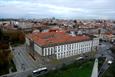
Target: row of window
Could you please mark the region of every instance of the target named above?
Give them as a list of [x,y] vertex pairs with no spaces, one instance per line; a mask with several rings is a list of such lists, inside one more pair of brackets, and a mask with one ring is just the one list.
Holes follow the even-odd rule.
[[67,52],[72,53],[73,53],[74,50],[75,53],[81,51],[79,52],[84,52],[91,51],[91,46],[90,48],[88,47],[86,48],[85,48],[73,50],[68,51],[58,52],[56,53],[69,53]]
[[97,40],[96,39],[93,43],[93,46],[95,46],[99,45],[99,41]]
[[80,54],[91,51],[91,48],[84,48],[81,50],[82,49],[78,50],[73,50],[64,52],[58,53],[57,54],[57,58],[60,59],[58,58],[63,58],[75,55]]
[[44,56],[47,55],[51,55],[55,53],[54,47],[49,47],[51,48],[44,48],[44,53],[43,51]]
[[91,47],[91,42],[87,42],[87,45],[85,42],[85,45],[83,41],[82,43],[79,44],[79,43],[70,44],[57,46],[57,49],[59,52],[69,50],[73,50],[80,49],[84,48]]
[[[44,48],[44,53],[43,51],[44,56],[47,55],[51,55],[57,53],[63,53],[67,52],[68,53],[67,51],[70,51],[70,54],[72,51],[72,54],[74,50],[78,52],[74,52],[77,53],[78,53],[79,50],[81,52],[82,51],[86,52],[90,50],[91,50],[92,45],[92,41],[85,41],[87,42],[83,42],[70,44],[57,46],[54,47]],[[96,42],[95,40],[95,44],[98,44]]]
[[70,51],[61,53],[59,53],[57,55],[58,60],[59,58],[63,58],[75,55],[80,54],[87,52],[89,51],[81,51],[74,50]]

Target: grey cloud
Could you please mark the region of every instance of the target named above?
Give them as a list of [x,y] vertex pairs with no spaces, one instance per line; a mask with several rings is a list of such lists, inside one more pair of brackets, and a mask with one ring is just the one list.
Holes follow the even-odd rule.
[[96,18],[103,17],[115,19],[114,13],[115,15],[115,10],[114,6],[115,8],[114,2],[115,4],[115,0],[55,0],[57,1],[53,0],[1,0],[0,3],[0,11],[1,9],[0,16],[3,17],[7,17],[9,16],[14,17],[18,16],[16,17],[27,17],[31,18],[31,17],[35,18],[40,17],[52,17],[52,16],[56,17],[60,18],[58,17],[64,18],[62,17],[71,18]]

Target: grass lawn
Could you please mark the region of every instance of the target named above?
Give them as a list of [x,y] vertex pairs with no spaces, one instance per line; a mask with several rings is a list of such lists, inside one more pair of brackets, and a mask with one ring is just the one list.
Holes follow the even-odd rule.
[[59,64],[60,62],[60,61],[56,59],[53,59],[51,62],[50,60],[51,64]]
[[91,75],[92,70],[94,62],[95,61],[87,61],[85,62],[84,62],[78,65],[75,65],[76,63],[65,66],[65,69],[61,69],[54,71],[52,71],[42,76],[39,77],[90,77]]
[[62,77],[90,77],[92,71],[93,63],[94,62],[88,62],[81,65],[81,66],[68,69],[63,72],[62,73]]

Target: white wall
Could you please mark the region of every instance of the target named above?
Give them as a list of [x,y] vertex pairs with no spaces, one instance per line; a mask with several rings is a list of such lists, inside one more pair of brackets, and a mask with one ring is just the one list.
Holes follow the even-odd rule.
[[94,38],[93,41],[93,46],[98,46],[99,44],[99,38]]
[[100,39],[96,38],[95,39],[88,41],[79,42],[70,44],[66,44],[52,47],[49,47],[43,48],[43,55],[42,52],[42,48],[38,46],[35,44],[34,47],[37,52],[43,56],[47,56],[50,55],[55,54],[57,59],[59,59],[69,57],[75,55],[82,54],[83,53],[90,52],[92,47],[95,47],[99,45],[99,40]]
[[42,48],[36,44],[34,42],[34,50],[41,55],[42,55]]
[[27,46],[28,45],[29,47],[30,43],[30,42],[28,38],[25,38]]
[[75,55],[82,54],[83,53],[90,52],[92,47],[100,45],[99,44],[99,39],[94,39],[92,43],[92,40],[88,41],[81,42],[69,44],[64,45],[60,45],[56,47],[57,49],[56,48],[56,53],[57,59],[59,59],[72,56]]
[[50,55],[55,54],[55,47],[46,47],[48,48],[43,48],[43,56],[47,56]]

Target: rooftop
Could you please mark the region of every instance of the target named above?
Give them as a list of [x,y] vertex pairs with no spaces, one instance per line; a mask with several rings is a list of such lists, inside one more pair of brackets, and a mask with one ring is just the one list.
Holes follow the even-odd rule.
[[85,35],[81,35],[73,36],[66,33],[60,31],[56,32],[52,31],[54,32],[40,32],[42,33],[38,32],[26,35],[28,36],[26,37],[33,41],[40,46],[44,47],[53,46],[54,46],[67,43],[73,43],[83,41],[90,40],[90,37],[89,37]]

